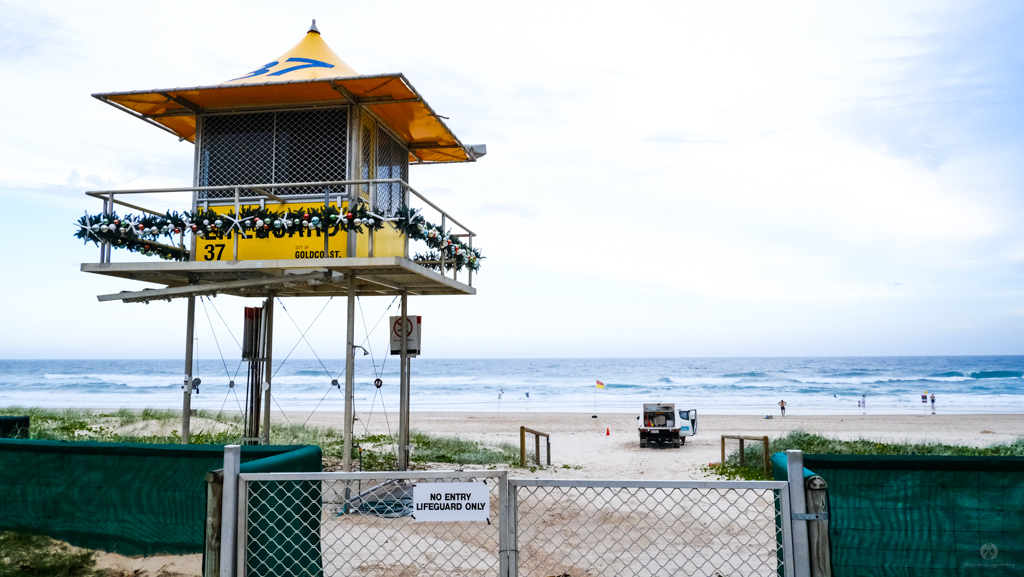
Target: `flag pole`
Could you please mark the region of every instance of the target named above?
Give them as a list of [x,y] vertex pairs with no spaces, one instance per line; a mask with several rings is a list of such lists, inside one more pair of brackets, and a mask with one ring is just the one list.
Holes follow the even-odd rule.
[[594,415],[592,415],[592,418],[597,418],[597,385],[595,381],[595,404]]

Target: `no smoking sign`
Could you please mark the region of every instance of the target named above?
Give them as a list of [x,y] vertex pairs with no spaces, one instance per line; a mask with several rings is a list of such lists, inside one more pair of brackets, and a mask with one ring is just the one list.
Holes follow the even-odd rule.
[[396,355],[401,354],[401,345],[403,335],[406,341],[407,354],[415,356],[420,354],[421,332],[421,316],[407,316],[403,324],[401,317],[397,316],[390,316],[390,344],[391,354]]

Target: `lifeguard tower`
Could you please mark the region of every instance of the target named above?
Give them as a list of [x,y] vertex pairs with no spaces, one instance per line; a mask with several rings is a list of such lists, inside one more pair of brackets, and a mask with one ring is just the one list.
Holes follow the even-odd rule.
[[[264,306],[247,310],[243,356],[249,360],[245,439],[269,444],[275,297],[320,297],[347,293],[344,470],[351,470],[354,374],[354,316],[356,296],[397,295],[401,300],[401,319],[408,319],[408,295],[475,295],[472,280],[482,254],[473,245],[474,233],[409,185],[409,164],[473,162],[486,153],[485,145],[464,145],[401,73],[359,75],[326,45],[314,22],[304,38],[288,52],[246,74],[217,85],[95,94],[96,98],[195,146],[193,184],[178,188],[91,191],[86,194],[102,201],[102,213],[82,216],[78,237],[99,243],[99,262],[81,264],[81,271],[162,285],[98,297],[100,301],[145,302],[187,298],[182,443],[188,443],[191,411],[193,338],[196,297],[220,294],[265,298]],[[409,461],[409,352],[406,338],[400,338],[401,376],[398,467],[406,469]],[[142,204],[166,195],[191,193],[191,210],[180,213]],[[153,262],[113,262],[114,247],[156,257]],[[410,240],[425,243],[424,253],[410,255]],[[134,212],[134,216],[117,214],[121,206]]]

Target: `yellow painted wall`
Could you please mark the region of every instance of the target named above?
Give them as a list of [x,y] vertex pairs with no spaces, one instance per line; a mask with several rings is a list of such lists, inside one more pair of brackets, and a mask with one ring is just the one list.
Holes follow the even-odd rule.
[[[252,230],[246,229],[246,233],[239,236],[238,260],[314,259],[324,257],[324,232],[292,227],[289,232],[271,227],[269,238],[257,238]],[[233,231],[220,238],[209,237],[197,239],[196,261],[231,261],[233,251],[233,235],[238,231]],[[391,224],[385,224],[384,228],[374,233],[374,256],[404,256],[404,238]],[[346,258],[347,232],[339,232],[329,236],[327,258]],[[368,257],[368,235],[364,228],[364,233],[357,235],[357,257]],[[216,206],[209,209],[215,213],[224,214],[234,211],[234,206]],[[293,214],[301,214],[301,206],[288,205]],[[341,211],[345,212],[348,203],[342,203]]]

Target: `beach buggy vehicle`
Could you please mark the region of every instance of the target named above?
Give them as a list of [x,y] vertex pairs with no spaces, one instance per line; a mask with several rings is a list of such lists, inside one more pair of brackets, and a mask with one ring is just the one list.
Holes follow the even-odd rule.
[[645,448],[650,443],[666,443],[671,442],[673,447],[677,448],[684,444],[686,437],[695,435],[697,430],[697,410],[682,410],[676,411],[674,404],[658,403],[644,403],[642,415],[638,416],[639,424],[640,447]]

